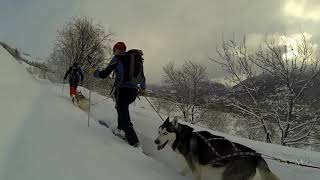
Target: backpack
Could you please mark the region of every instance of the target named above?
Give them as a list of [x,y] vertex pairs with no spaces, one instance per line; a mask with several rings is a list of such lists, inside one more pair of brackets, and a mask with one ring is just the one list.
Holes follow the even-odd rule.
[[120,55],[117,57],[121,63],[122,63],[124,72],[123,73],[123,82],[121,83],[126,83],[128,82],[135,85],[141,84],[144,80],[145,79],[143,69],[143,52],[140,50],[136,49],[132,49],[128,51],[123,55]]

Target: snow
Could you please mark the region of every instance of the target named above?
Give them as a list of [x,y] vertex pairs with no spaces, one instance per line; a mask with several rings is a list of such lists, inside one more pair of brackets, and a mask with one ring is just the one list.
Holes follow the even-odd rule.
[[[152,109],[148,103],[143,97],[139,100],[136,100],[136,104],[131,106],[131,112],[135,127],[140,137],[143,139],[144,151],[155,159],[168,165],[177,171],[181,170],[184,163],[181,158],[177,157],[168,147],[163,151],[159,151],[152,144],[157,135],[157,128],[161,125],[162,121]],[[269,144],[236,137],[199,127],[194,125],[188,124],[197,130],[207,130],[214,134],[226,137],[228,139],[245,145],[254,149],[263,154],[282,159],[283,160],[288,160],[292,162],[299,162],[303,164],[308,164],[320,167],[320,153],[311,151],[303,150],[295,148],[284,147],[279,145]],[[315,169],[282,163],[272,160],[266,159],[271,170],[282,180],[313,180],[320,179],[320,169]],[[103,104],[99,104],[95,107],[93,107],[93,116],[99,120],[103,119],[106,121],[115,121],[109,117],[117,117],[111,108],[113,104],[112,100],[108,99]],[[93,100],[100,99],[103,97],[94,97]],[[187,124],[187,123],[180,121],[180,123]]]
[[[112,99],[108,99],[96,93],[92,93],[92,103],[98,103],[92,107],[90,124],[88,128],[87,113],[72,104],[68,96],[68,85],[54,84],[44,80],[36,79],[26,71],[25,67],[20,64],[4,50],[0,48],[0,97],[2,102],[0,106],[1,121],[0,130],[0,179],[9,180],[57,180],[79,180],[98,179],[123,180],[127,179],[134,180],[193,179],[189,177],[183,177],[177,172],[182,168],[183,160],[168,148],[161,151],[157,150],[153,142],[157,135],[157,128],[163,122],[152,109],[146,100],[142,97],[130,106],[132,120],[142,145],[142,151],[136,148],[131,147],[113,135],[111,130],[99,125],[96,121],[102,120],[115,127],[117,116]],[[262,143],[230,136],[213,131],[213,133],[246,145],[262,153],[286,160],[295,161],[300,160],[320,167],[320,153]],[[320,170],[286,164],[266,159],[273,172],[283,180],[315,180],[320,179]],[[88,97],[88,89],[80,88],[84,95]],[[194,127],[199,130],[204,128]]]
[[38,57],[33,57],[27,53],[25,53],[21,52],[20,54],[21,58],[25,59],[30,62],[37,63],[44,63],[45,64],[46,63],[45,60],[42,59]]
[[67,180],[110,179],[119,180],[128,179],[135,180],[164,179],[184,179],[174,171],[162,164],[145,155],[137,149],[132,148],[112,135],[111,131],[103,127],[92,121],[89,128],[87,125],[87,114],[72,104],[66,95],[61,96],[61,88],[47,82],[34,80],[32,76],[4,50],[0,48],[0,74],[1,92],[0,96],[2,101],[0,108],[1,114],[0,139],[0,179],[11,180],[50,180],[63,179]]

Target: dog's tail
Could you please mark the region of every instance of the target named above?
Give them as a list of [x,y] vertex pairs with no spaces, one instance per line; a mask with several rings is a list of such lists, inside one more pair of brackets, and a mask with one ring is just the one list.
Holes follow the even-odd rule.
[[268,166],[266,162],[263,158],[260,158],[258,159],[257,168],[262,180],[280,180],[276,175],[272,173]]

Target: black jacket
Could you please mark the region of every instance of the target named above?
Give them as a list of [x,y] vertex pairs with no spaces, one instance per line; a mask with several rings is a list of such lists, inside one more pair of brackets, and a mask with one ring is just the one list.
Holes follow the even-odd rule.
[[76,86],[79,84],[80,78],[82,82],[83,80],[83,74],[80,68],[79,67],[71,66],[65,74],[64,79],[66,79],[69,75],[69,82],[71,86]]

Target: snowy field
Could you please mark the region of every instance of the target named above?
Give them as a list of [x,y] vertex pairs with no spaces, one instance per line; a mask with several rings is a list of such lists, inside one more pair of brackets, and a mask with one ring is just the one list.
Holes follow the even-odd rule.
[[[134,180],[192,179],[188,177],[183,177],[178,173],[183,161],[168,148],[158,152],[153,142],[157,134],[157,128],[162,122],[144,98],[138,99],[130,107],[133,123],[142,144],[142,151],[131,147],[112,135],[111,130],[99,125],[96,121],[102,120],[115,127],[117,117],[113,101],[95,93],[92,94],[92,103],[99,103],[92,107],[90,123],[88,128],[87,113],[72,104],[68,96],[68,85],[54,84],[44,80],[37,80],[27,72],[25,68],[7,53],[4,49],[0,48],[0,96],[1,100],[0,109],[1,118],[0,135],[0,180],[86,180],[90,179],[99,180],[123,180],[127,179]],[[262,143],[225,135],[229,139],[246,145],[261,153],[292,161],[301,161],[314,165],[320,166],[320,153]],[[272,171],[283,180],[320,180],[320,170],[290,165],[271,160],[267,160]],[[89,92],[85,89],[81,89],[86,97]],[[211,131],[215,134],[222,135],[221,133]]]

